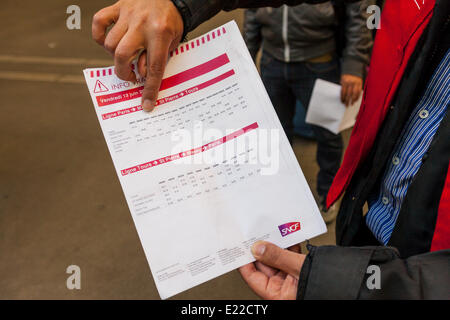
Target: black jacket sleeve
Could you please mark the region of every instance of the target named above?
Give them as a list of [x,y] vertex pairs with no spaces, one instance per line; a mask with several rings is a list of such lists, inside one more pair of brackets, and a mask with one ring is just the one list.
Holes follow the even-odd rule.
[[[175,5],[178,9],[182,17],[184,24],[184,35],[193,30],[203,22],[211,18],[222,10],[229,11],[238,8],[247,8],[268,7],[266,6],[277,7],[286,4],[291,6],[303,3],[308,3],[312,4],[325,2],[330,0],[211,0],[206,2],[202,0],[172,0]],[[359,0],[342,0],[340,1],[352,2]]]
[[300,276],[297,299],[450,299],[450,278],[449,274],[450,250],[445,250],[413,256],[406,259],[401,259],[396,249],[391,247],[349,247],[327,246],[315,247],[309,246],[310,250],[302,269]]
[[244,39],[246,43],[248,49],[251,55],[253,60],[255,61],[258,52],[261,46],[262,40],[261,27],[263,26],[258,22],[257,15],[257,9],[246,9],[244,16]]
[[369,17],[367,10],[368,6],[374,4],[375,0],[363,0],[355,3],[346,5],[346,12],[347,18],[345,22],[345,29],[346,45],[343,52],[342,61],[342,74],[349,74],[363,78],[365,67],[369,64],[371,49],[373,45],[372,31],[367,27],[366,22]]

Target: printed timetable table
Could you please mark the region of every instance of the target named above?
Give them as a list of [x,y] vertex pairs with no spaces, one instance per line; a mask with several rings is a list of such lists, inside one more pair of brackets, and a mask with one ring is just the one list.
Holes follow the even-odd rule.
[[176,205],[197,198],[195,197],[214,196],[214,192],[224,192],[235,185],[243,182],[259,175],[261,169],[250,164],[256,161],[256,156],[250,157],[252,150],[247,151],[233,157],[229,161],[225,160],[220,164],[216,164],[199,169],[193,170],[177,176],[173,176],[155,183],[154,192],[146,192],[132,196],[132,202],[137,215],[148,214],[169,206]]
[[[217,91],[210,95],[178,107],[170,111],[162,111],[157,109],[154,113],[143,118],[135,119],[129,121],[126,130],[114,131],[109,132],[109,136],[113,144],[113,148],[115,152],[125,152],[129,146],[151,142],[158,138],[175,134],[181,129],[192,129],[195,123],[199,121],[208,126],[223,122],[224,115],[226,115],[228,120],[238,118],[247,107],[246,101],[243,96],[239,94],[240,89],[237,82],[223,89],[217,89]],[[141,106],[137,106],[136,111],[142,110]],[[229,101],[223,102],[228,96]],[[164,124],[163,127],[158,124]]]
[[[249,247],[258,240],[270,241],[282,247],[287,247],[319,235],[327,230],[293,152],[235,23],[230,22],[198,38],[182,44],[171,53],[161,85],[155,110],[148,114],[142,110],[141,101],[144,79],[137,74],[137,84],[117,79],[113,67],[83,70],[98,118],[133,220],[160,295],[164,299],[237,268],[254,260]],[[285,228],[292,225],[296,228]]]

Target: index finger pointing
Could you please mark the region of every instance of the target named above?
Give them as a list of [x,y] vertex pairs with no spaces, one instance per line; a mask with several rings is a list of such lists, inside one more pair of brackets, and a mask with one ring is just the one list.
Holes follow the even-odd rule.
[[142,106],[145,111],[150,111],[154,108],[165,69],[168,58],[170,43],[167,39],[155,38],[151,42],[147,51],[147,67],[146,80],[143,92],[142,100],[143,100]]
[[106,37],[106,31],[109,26],[119,19],[119,9],[117,5],[113,5],[102,9],[95,14],[93,18],[92,25],[92,37],[98,44],[103,45]]

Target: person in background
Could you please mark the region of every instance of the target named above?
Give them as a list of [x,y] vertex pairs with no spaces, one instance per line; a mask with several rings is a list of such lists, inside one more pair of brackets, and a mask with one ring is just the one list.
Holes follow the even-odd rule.
[[[256,60],[257,53],[262,47],[262,54],[260,63],[261,77],[283,127],[291,143],[294,136],[294,121],[297,99],[307,109],[315,82],[318,78],[342,85],[341,96],[342,102],[349,105],[358,100],[362,91],[364,73],[370,58],[370,53],[373,43],[371,30],[366,27],[367,14],[365,10],[369,5],[374,4],[376,0],[363,0],[350,4],[336,5],[330,1],[316,5],[304,4],[292,7],[286,5],[276,8],[246,9],[244,23],[244,37],[252,58]],[[326,223],[334,222],[338,209],[336,205],[327,210],[325,204],[326,197],[335,175],[339,168],[343,152],[343,141],[341,136],[321,127],[311,126],[318,144],[317,151],[317,161],[319,168],[317,179],[317,187],[318,203]],[[345,33],[345,39],[340,36]]]

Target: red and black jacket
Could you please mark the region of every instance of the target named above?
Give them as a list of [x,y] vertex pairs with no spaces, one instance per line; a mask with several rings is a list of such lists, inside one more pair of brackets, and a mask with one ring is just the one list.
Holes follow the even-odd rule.
[[[300,276],[298,299],[450,299],[450,278],[448,270],[450,259],[450,115],[447,111],[423,160],[422,165],[409,188],[387,248],[379,245],[365,224],[362,208],[372,190],[376,190],[392,151],[412,110],[416,105],[434,71],[449,48],[450,34],[450,3],[446,0],[428,0],[418,13],[415,1],[403,0],[387,0],[381,22],[382,26],[377,35],[365,92],[364,101],[341,168],[328,195],[328,204],[332,203],[345,191],[336,226],[337,243],[342,247],[331,246],[312,248],[304,265]],[[381,273],[381,289],[369,289],[366,284],[368,276],[366,269],[370,265],[379,266]]]
[[[370,192],[378,189],[378,184],[392,150],[399,137],[403,127],[426,87],[434,71],[449,48],[450,35],[449,2],[439,1],[434,9],[434,1],[428,1],[429,7],[420,12],[416,23],[411,23],[412,19],[407,14],[404,27],[393,31],[381,29],[377,37],[369,78],[367,83],[365,101],[350,143],[343,166],[337,176],[329,195],[330,203],[345,187],[344,181],[349,180],[337,223],[337,243],[343,245],[378,244],[366,232],[362,212],[362,208]],[[450,116],[447,112],[423,160],[422,166],[413,181],[403,202],[389,245],[397,248],[403,257],[407,257],[426,252],[450,248],[450,174],[449,170],[450,148]],[[383,16],[382,23],[390,24],[389,18],[400,11],[403,18],[404,1],[388,1]],[[389,72],[393,79],[389,80],[384,67],[394,71],[397,65],[399,70],[395,73]],[[357,158],[355,154],[366,148],[372,140],[371,147]],[[399,55],[396,60],[393,52],[400,50],[405,55]],[[399,44],[402,37],[408,40],[401,47]],[[382,100],[384,108],[376,107]],[[357,166],[354,173],[349,168]],[[401,78],[396,82],[399,72]],[[393,59],[386,59],[392,54]],[[397,22],[401,25],[403,19]],[[407,30],[413,30],[410,35]],[[384,99],[382,93],[386,92]]]

